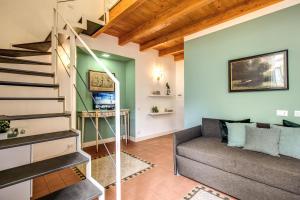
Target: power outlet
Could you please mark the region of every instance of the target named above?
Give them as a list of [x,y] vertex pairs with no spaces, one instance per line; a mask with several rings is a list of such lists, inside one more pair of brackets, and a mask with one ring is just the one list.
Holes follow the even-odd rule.
[[295,117],[300,117],[300,111],[295,111],[294,114]]
[[276,112],[277,116],[286,117],[288,116],[288,111],[286,110],[277,110]]

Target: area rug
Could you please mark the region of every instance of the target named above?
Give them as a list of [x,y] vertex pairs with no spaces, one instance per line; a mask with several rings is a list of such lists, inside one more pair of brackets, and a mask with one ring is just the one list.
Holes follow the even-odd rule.
[[[115,182],[115,168],[113,163],[110,157],[106,156],[104,157],[97,158],[92,160],[92,177],[96,180],[104,187],[107,189],[111,186],[114,186]],[[135,177],[141,174],[154,167],[154,164],[151,163],[147,161],[141,159],[136,156],[133,155],[125,152],[121,152],[121,171],[122,181],[125,181]],[[81,165],[79,166],[78,167],[74,169],[78,175],[80,175],[83,180],[85,178],[84,173],[85,175],[85,165]],[[112,157],[115,158],[115,154],[112,154]]]
[[217,191],[204,185],[201,185],[201,184],[197,186],[182,199],[185,200],[236,200],[236,199],[227,195]]

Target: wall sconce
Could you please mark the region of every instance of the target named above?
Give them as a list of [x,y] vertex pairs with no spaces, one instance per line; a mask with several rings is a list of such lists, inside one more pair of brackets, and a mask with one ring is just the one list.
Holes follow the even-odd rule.
[[153,77],[154,83],[156,80],[156,86],[152,93],[154,95],[160,95],[161,93],[160,82],[163,78],[163,70],[160,68],[159,67],[155,67],[153,70]]
[[161,68],[154,68],[153,72],[153,76],[155,80],[157,80],[158,83],[162,78],[163,76],[163,73]]

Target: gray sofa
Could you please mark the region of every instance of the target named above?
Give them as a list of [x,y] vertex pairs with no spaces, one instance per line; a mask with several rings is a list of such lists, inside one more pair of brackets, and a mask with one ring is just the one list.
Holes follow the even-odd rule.
[[229,147],[225,144],[221,142],[219,119],[212,119],[204,118],[202,121],[202,126],[199,126],[178,132],[174,134],[174,172],[181,175],[197,181],[225,193],[242,200],[300,200],[300,160],[284,156],[274,157],[266,154]]

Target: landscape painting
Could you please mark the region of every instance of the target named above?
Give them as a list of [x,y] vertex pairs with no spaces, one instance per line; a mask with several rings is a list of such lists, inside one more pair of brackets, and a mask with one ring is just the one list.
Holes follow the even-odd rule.
[[105,72],[93,71],[90,70],[89,73],[88,78],[89,76],[89,90],[93,92],[114,92],[115,90],[115,85],[113,81]]
[[281,51],[265,54],[244,58],[229,61],[229,91],[232,92],[255,91],[280,90],[288,90],[288,50]]

